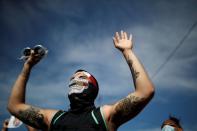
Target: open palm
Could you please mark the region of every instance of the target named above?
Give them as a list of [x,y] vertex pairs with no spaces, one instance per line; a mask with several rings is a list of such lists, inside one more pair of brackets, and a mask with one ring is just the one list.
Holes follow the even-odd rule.
[[129,39],[127,33],[122,31],[121,30],[120,36],[118,32],[117,31],[114,38],[113,36],[113,40],[115,47],[121,51],[127,50],[128,49],[132,49],[133,46],[132,41],[132,37],[130,34]]

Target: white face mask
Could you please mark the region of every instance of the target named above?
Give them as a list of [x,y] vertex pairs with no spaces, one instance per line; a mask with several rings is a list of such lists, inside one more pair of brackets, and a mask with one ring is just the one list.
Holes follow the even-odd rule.
[[74,93],[78,93],[77,94],[81,93],[86,89],[88,88],[88,80],[79,78],[75,78],[71,80],[69,84],[69,93],[68,94],[70,95]]
[[162,131],[175,131],[175,128],[174,127],[169,125],[165,125],[162,129]]

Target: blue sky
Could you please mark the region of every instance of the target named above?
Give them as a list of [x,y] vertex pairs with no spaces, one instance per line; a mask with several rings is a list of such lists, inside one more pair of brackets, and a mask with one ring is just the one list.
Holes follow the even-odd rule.
[[[196,67],[197,63],[197,47],[196,43],[197,39],[197,27],[194,27],[183,43],[167,63],[153,79],[153,76],[157,70],[165,61],[180,42],[194,23],[197,21],[197,0],[145,0],[89,0],[41,0],[28,1],[22,0],[17,1],[5,0],[0,0],[0,41],[1,45],[0,52],[0,59],[1,63],[0,70],[0,123],[9,116],[6,106],[12,86],[22,68],[23,62],[17,59],[21,56],[21,50],[26,46],[32,47],[37,44],[41,44],[49,49],[49,53],[33,70],[27,88],[27,103],[45,108],[62,109],[69,109],[69,102],[66,96],[67,90],[68,80],[75,70],[82,68],[92,73],[98,80],[100,87],[99,96],[96,101],[97,105],[111,104],[126,96],[130,92],[134,91],[133,85],[128,67],[121,53],[113,46],[112,37],[116,31],[122,30],[133,34],[134,47],[134,51],[141,61],[151,77],[156,89],[156,94],[150,103],[137,117],[120,127],[118,131],[128,131],[132,130],[139,131],[158,131],[163,120],[167,119],[170,114],[174,115],[181,119],[181,123],[186,131],[193,131],[197,130],[196,112],[197,108],[197,71]],[[19,130],[26,130],[22,126]]]

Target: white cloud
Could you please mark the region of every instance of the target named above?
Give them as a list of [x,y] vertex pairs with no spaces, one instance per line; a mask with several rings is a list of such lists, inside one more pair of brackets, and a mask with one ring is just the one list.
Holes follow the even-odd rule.
[[[151,77],[157,70],[166,60],[166,59],[172,52],[179,43],[180,41],[188,30],[188,27],[182,27],[184,28],[176,27],[165,27],[165,30],[169,30],[167,32],[163,32],[155,26],[154,25],[150,27],[142,27],[142,26],[129,29],[136,33],[134,34],[139,37],[136,41],[135,43],[137,47],[136,48],[136,52],[141,59],[149,73]],[[193,34],[195,34],[196,30],[193,30],[193,31],[187,39],[186,39],[184,44],[178,49],[174,55],[162,69],[157,75],[155,79],[154,80],[158,86],[162,85],[163,88],[169,88],[173,86],[175,86],[175,90],[182,88],[190,89],[193,90],[197,91],[195,87],[196,83],[196,76],[191,75],[191,71],[196,70],[195,67],[195,63],[197,60],[197,55],[194,50],[197,49],[197,47],[195,43],[197,37]],[[180,32],[182,33],[170,33],[170,31],[172,32],[172,30],[177,30],[175,31]],[[163,28],[162,26],[159,28]],[[187,23],[187,21],[184,22]],[[141,36],[142,40],[140,38]],[[169,37],[166,36],[171,36]]]

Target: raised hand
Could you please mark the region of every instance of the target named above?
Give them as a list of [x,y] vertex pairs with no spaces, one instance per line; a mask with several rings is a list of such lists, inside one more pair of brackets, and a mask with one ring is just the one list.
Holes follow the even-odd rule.
[[127,33],[122,31],[121,30],[120,36],[118,32],[116,32],[114,38],[113,36],[113,41],[116,48],[123,52],[123,51],[132,49],[133,46],[132,41],[132,35],[129,36],[129,39]]
[[25,61],[25,65],[26,64],[32,67],[33,66],[39,62],[42,58],[43,56],[34,52],[34,50],[31,50],[31,53],[27,60]]

